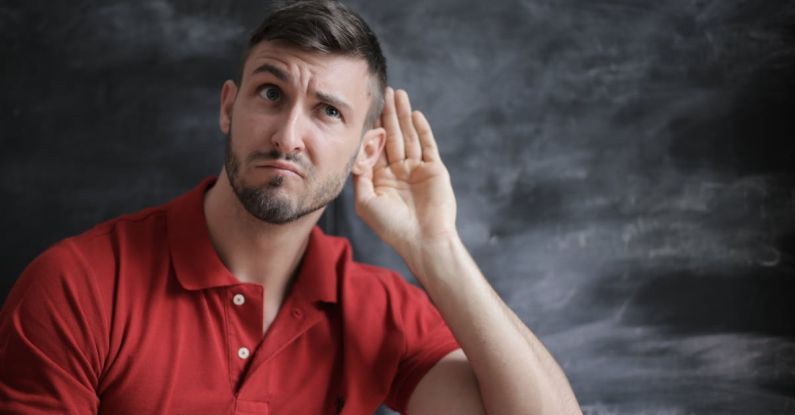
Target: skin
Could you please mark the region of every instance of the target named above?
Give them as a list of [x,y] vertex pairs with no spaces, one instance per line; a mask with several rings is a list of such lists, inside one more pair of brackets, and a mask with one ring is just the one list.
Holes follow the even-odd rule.
[[[263,189],[271,197],[297,211],[313,207],[319,201],[314,196],[348,175],[347,168],[360,169],[361,164],[374,164],[383,147],[385,132],[380,127],[361,133],[369,102],[369,85],[360,81],[369,77],[365,61],[339,56],[322,56],[301,52],[277,43],[264,42],[253,49],[244,65],[241,86],[227,80],[222,87],[219,119],[220,129],[228,138],[231,155],[240,162],[235,180],[243,186]],[[249,212],[235,193],[225,162],[218,181],[205,195],[205,213],[211,239],[222,260],[240,281],[259,283],[266,287],[263,331],[267,330],[278,312],[290,280],[305,250],[309,233],[323,212],[322,207],[286,224],[267,223]],[[346,104],[338,106],[342,118],[328,117],[328,103],[318,97],[317,92],[333,96]],[[298,174],[284,169],[267,157],[255,157],[274,151],[291,155],[292,160],[279,160],[285,165],[294,169]],[[281,92],[279,100],[267,99],[273,88]],[[278,187],[270,186],[275,179],[282,182]],[[265,65],[278,71],[258,70]]]
[[[228,80],[221,90],[220,128],[229,138],[229,155],[239,162],[235,174],[229,174],[229,156],[216,184],[205,195],[205,213],[212,241],[226,266],[240,280],[265,285],[265,332],[273,321],[306,246],[310,232],[324,209],[312,209],[336,192],[349,171],[353,174],[357,214],[385,241],[399,253],[430,296],[462,347],[442,359],[424,376],[409,400],[409,414],[581,414],[579,407],[564,374],[544,346],[495,293],[463,245],[455,226],[456,202],[447,169],[442,162],[430,126],[421,112],[413,111],[406,92],[386,89],[384,110],[377,128],[363,130],[371,94],[366,63],[361,59],[299,51],[280,43],[264,42],[253,49],[244,66],[241,87]],[[284,223],[271,223],[237,195],[244,186],[278,201],[287,212],[306,214]],[[281,100],[275,100],[270,85],[279,88]],[[330,104],[343,116],[330,118]],[[266,155],[275,151],[284,156],[278,161]],[[280,164],[289,153],[290,161]]]

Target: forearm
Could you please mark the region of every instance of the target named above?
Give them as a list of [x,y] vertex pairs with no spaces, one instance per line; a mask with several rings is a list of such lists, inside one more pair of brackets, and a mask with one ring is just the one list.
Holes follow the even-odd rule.
[[580,410],[566,378],[554,359],[536,337],[506,305],[488,283],[458,237],[454,236],[441,241],[419,245],[404,250],[403,255],[412,271],[423,285],[462,347],[478,380],[481,395],[487,412],[491,414],[579,414]]

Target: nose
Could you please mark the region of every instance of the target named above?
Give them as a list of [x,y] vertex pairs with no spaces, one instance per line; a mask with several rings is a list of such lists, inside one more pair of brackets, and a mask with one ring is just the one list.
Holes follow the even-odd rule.
[[304,151],[304,135],[306,131],[306,120],[301,109],[297,106],[293,106],[287,111],[284,114],[280,121],[282,125],[278,125],[272,137],[272,143],[276,149],[285,154],[296,154]]

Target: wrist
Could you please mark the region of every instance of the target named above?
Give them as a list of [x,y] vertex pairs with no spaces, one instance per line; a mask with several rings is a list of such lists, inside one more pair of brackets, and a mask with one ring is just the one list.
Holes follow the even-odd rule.
[[406,262],[410,262],[419,258],[433,251],[443,250],[461,242],[457,229],[453,229],[449,231],[436,232],[431,234],[426,234],[418,233],[414,235],[403,238],[401,242],[393,245],[396,250]]
[[420,282],[424,283],[424,279],[439,274],[439,271],[449,267],[449,265],[469,255],[457,231],[452,231],[418,238],[407,244],[399,252],[411,271]]

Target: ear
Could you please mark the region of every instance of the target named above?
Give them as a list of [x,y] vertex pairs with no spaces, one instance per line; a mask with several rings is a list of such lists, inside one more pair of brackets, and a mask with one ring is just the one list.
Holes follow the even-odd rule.
[[369,130],[365,133],[352,169],[352,173],[356,175],[360,175],[370,171],[379,159],[383,151],[386,139],[386,133],[384,128],[378,127]]
[[220,102],[219,125],[223,134],[228,135],[230,131],[233,108],[238,89],[235,83],[231,80],[226,80],[223,85],[220,96]]

